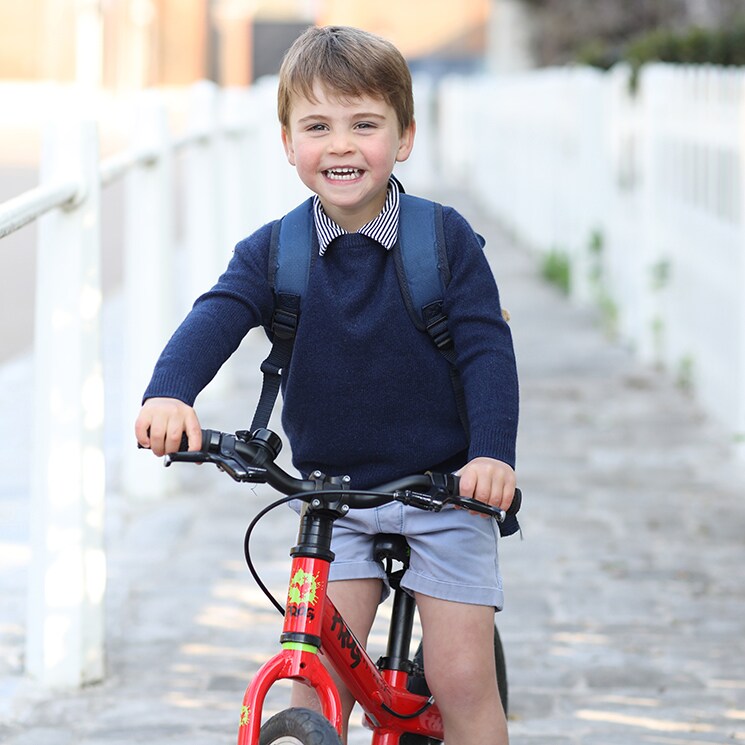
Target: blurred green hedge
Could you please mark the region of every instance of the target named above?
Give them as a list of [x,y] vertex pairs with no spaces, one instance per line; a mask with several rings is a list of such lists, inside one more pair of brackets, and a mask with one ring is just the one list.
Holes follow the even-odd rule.
[[628,62],[635,74],[644,63],[655,61],[685,64],[708,64],[730,66],[745,66],[745,15],[737,21],[724,28],[705,28],[697,26],[681,31],[660,28],[637,37],[623,46],[613,46],[600,40],[593,40],[584,44],[578,51],[576,60],[580,63],[607,69],[618,62]]

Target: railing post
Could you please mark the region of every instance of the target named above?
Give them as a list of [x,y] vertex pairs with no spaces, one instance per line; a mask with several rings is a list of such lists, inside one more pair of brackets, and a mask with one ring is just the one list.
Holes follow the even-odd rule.
[[150,153],[153,157],[128,169],[125,179],[124,258],[124,354],[122,411],[125,434],[122,462],[122,487],[125,494],[142,499],[158,498],[166,495],[173,480],[163,467],[161,462],[148,453],[138,451],[135,445],[133,427],[143,394],[158,356],[174,329],[177,321],[176,304],[176,287],[179,278],[175,252],[173,205],[173,172],[167,112],[161,93],[146,90],[141,96],[132,146],[135,152]]
[[[737,373],[739,382],[736,406],[736,419],[734,432],[735,450],[740,459],[745,461],[745,293],[739,292],[739,311],[738,364]],[[739,267],[740,288],[745,287],[745,190],[741,187],[739,191],[739,203],[734,210],[739,219],[740,235]],[[739,171],[742,177],[745,173],[745,73],[739,80],[740,124]]]
[[668,360],[667,350],[669,329],[665,327],[662,298],[668,270],[661,248],[660,238],[661,224],[659,216],[660,203],[659,196],[659,110],[661,103],[662,88],[659,83],[664,80],[664,72],[658,65],[641,69],[638,95],[641,99],[643,126],[641,137],[641,152],[642,204],[641,208],[642,238],[639,248],[637,268],[640,293],[638,299],[641,326],[637,349],[640,358],[645,364],[664,365]]
[[243,88],[229,88],[221,91],[219,118],[223,133],[220,144],[221,157],[220,174],[221,211],[222,233],[225,241],[224,252],[225,264],[229,257],[230,251],[237,242],[250,233],[254,207],[249,198],[251,180],[260,181],[251,164],[251,151],[249,139],[252,134],[250,103],[248,90]]
[[[269,111],[267,89],[271,87],[271,81],[262,79],[253,84],[249,90],[250,106],[248,126],[249,132],[248,146],[252,175],[247,185],[246,202],[251,213],[251,228],[255,229],[279,216],[273,212],[272,197],[276,175],[267,165],[269,144],[267,140],[268,116]],[[274,126],[279,138],[279,123]],[[271,100],[276,100],[275,94]]]
[[188,148],[184,155],[184,232],[187,257],[187,275],[185,284],[188,294],[188,308],[198,295],[209,289],[225,267],[229,252],[222,241],[221,226],[218,217],[221,197],[220,190],[218,147],[218,90],[216,85],[208,81],[201,81],[193,86],[190,110],[190,134],[199,139]]
[[78,123],[57,123],[45,140],[41,176],[45,184],[79,174],[81,186],[79,197],[67,208],[56,209],[39,220],[35,345],[34,430],[32,461],[31,526],[31,560],[29,570],[29,603],[26,670],[48,687],[72,687],[102,679],[104,672],[104,597],[106,568],[103,544],[105,478],[103,448],[103,385],[100,340],[101,287],[100,282],[100,192],[98,170],[98,136],[94,122]]
[[277,82],[275,78],[266,77],[254,84],[251,91],[253,105],[255,109],[255,121],[258,127],[253,141],[254,157],[251,163],[254,180],[261,190],[260,199],[253,201],[257,208],[253,213],[256,227],[280,217],[308,197],[310,193],[297,176],[294,168],[288,162],[281,143],[280,130],[276,112],[277,100]]
[[[196,298],[212,286],[227,265],[232,247],[225,238],[224,227],[221,223],[221,206],[224,196],[221,190],[224,184],[220,174],[223,164],[220,157],[223,147],[219,118],[220,92],[216,85],[208,81],[201,81],[193,86],[190,113],[190,134],[197,138],[184,155],[184,235],[186,254],[186,275],[184,285],[187,292],[186,307],[190,307]],[[231,366],[225,365],[201,396],[201,402],[210,396],[219,395],[231,387]]]

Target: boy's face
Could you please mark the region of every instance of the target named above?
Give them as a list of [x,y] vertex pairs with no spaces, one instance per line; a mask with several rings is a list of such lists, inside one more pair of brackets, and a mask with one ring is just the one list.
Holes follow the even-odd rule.
[[327,214],[347,231],[354,232],[378,215],[385,202],[389,177],[396,162],[406,160],[412,150],[415,128],[414,124],[401,133],[395,110],[382,99],[366,96],[357,99],[345,100],[330,96],[323,87],[316,85],[314,91],[316,102],[300,97],[295,99],[291,108],[289,127],[282,129],[282,139],[289,162],[296,167],[299,176],[305,185],[318,195]]

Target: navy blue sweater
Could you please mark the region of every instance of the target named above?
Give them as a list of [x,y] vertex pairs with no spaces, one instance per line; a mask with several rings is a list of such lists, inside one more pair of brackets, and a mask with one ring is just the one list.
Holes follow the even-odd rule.
[[[451,274],[444,301],[465,393],[470,427],[468,438],[460,422],[447,364],[426,334],[416,329],[406,310],[396,275],[393,252],[361,234],[344,235],[332,242],[323,258],[314,247],[308,286],[288,374],[283,382],[282,422],[292,450],[294,466],[305,475],[316,468],[329,475],[349,474],[355,487],[363,488],[431,468],[454,470],[478,455],[496,458],[514,466],[518,407],[518,381],[510,331],[501,314],[497,287],[476,235],[462,216],[450,207],[443,210],[445,239]],[[171,396],[192,405],[200,391],[205,387],[252,327],[269,326],[274,304],[267,276],[271,223],[239,243],[225,273],[208,293],[202,295],[163,351],[144,397]]]

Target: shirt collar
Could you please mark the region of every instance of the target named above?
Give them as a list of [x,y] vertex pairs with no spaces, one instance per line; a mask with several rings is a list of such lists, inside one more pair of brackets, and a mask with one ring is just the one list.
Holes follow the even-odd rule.
[[[391,177],[389,181],[386,201],[380,213],[373,219],[360,228],[357,232],[375,240],[389,251],[395,244],[398,236],[400,187],[396,179]],[[316,194],[313,198],[313,206],[314,220],[319,242],[319,255],[323,256],[330,243],[336,238],[349,232],[340,226],[327,215],[322,206],[319,198]]]

